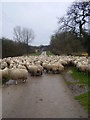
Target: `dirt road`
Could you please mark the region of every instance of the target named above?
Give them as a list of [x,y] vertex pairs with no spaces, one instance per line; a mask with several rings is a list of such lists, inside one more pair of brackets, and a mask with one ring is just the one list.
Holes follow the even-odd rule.
[[82,107],[74,98],[71,92],[68,88],[63,79],[61,75],[44,74],[42,77],[29,77],[27,83],[20,83],[17,85],[11,85],[7,87],[3,87],[3,94],[2,98],[3,98],[2,108],[3,114],[3,118],[78,118],[82,117],[86,118],[87,117],[87,113],[86,112]]

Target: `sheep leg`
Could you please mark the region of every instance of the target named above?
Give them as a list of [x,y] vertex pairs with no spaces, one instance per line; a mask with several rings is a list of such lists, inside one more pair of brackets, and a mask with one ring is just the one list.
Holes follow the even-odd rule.
[[42,76],[42,71],[41,74]]
[[23,80],[24,84],[26,81],[27,80]]
[[27,81],[25,80],[24,80],[25,82]]
[[15,82],[16,86],[17,84],[17,79]]

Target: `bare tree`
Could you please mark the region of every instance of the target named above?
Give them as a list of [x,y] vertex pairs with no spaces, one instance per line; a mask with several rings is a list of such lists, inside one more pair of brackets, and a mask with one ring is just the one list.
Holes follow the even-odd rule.
[[66,30],[73,30],[71,31],[78,33],[81,37],[81,35],[83,31],[83,26],[85,30],[85,25],[87,29],[87,25],[85,24],[89,24],[88,17],[90,17],[90,10],[89,5],[90,7],[90,1],[86,2],[74,2],[70,7],[67,12],[67,13],[64,17],[60,18],[59,17],[60,29],[58,30],[63,30],[61,29]]
[[19,42],[21,42],[25,44],[26,44],[27,48],[27,55],[28,53],[28,47],[29,45],[35,37],[34,33],[32,29],[24,28],[19,27],[21,26],[16,26],[14,29],[14,39]]
[[22,39],[22,31],[20,26],[16,26],[14,29],[14,37],[15,41],[19,42],[23,42]]
[[22,34],[22,39],[24,42],[24,43],[28,45],[31,41],[32,43],[32,39],[33,40],[35,36],[33,30],[32,29],[24,28],[23,27]]
[[28,46],[32,41],[35,37],[34,33],[32,29],[24,28],[23,27],[22,34],[22,39],[26,45],[27,47],[27,55],[28,53]]

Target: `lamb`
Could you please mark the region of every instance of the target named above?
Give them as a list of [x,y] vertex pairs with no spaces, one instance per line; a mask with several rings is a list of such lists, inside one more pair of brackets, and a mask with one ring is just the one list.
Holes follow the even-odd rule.
[[9,71],[10,77],[13,81],[14,79],[16,84],[17,84],[17,81],[21,79],[23,82],[27,82],[26,81],[28,77],[28,71],[25,69],[21,69],[17,68],[15,69],[10,69]]

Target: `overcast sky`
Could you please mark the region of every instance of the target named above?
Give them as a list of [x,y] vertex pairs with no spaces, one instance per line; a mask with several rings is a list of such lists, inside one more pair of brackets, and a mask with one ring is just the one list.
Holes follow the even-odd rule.
[[65,1],[63,0],[63,2],[12,2],[14,3],[8,2],[3,2],[2,5],[2,35],[5,37],[13,39],[13,28],[18,25],[23,27],[32,28],[35,34],[35,38],[33,42],[30,44],[35,45],[48,45],[50,42],[50,38],[53,33],[57,28],[58,26],[57,21],[57,17],[59,17],[63,16],[66,12],[67,9],[71,4],[70,0],[66,2],[66,0]]

